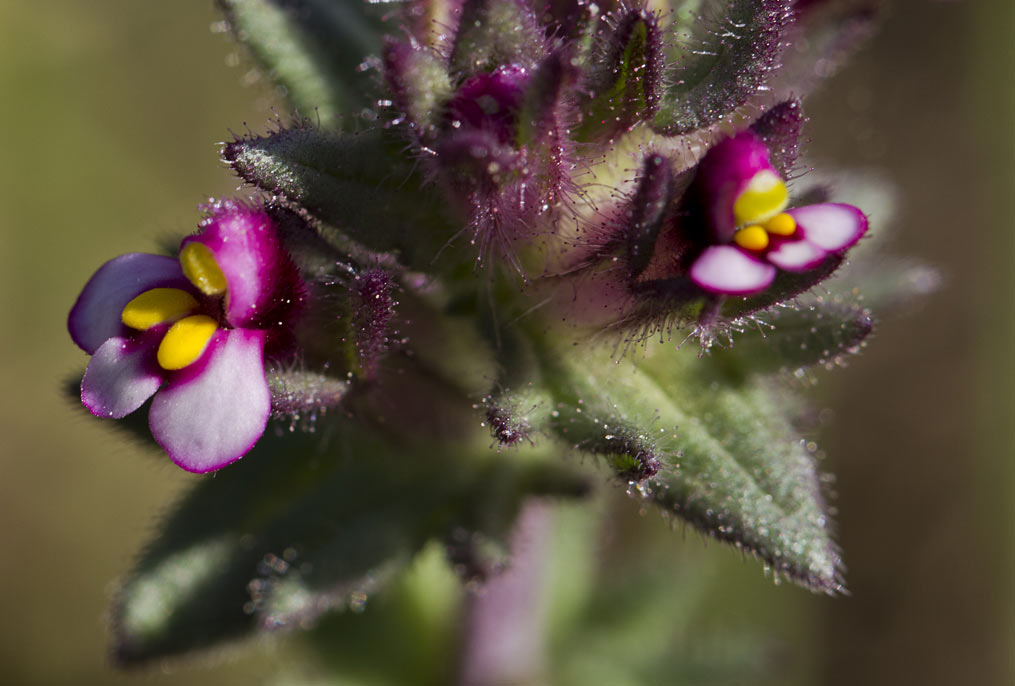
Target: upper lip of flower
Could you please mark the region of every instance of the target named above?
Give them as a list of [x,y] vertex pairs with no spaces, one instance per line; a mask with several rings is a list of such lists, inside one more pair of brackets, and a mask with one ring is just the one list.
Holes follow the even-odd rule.
[[119,418],[131,413],[155,395],[148,418],[154,436],[175,462],[189,471],[204,472],[217,469],[245,454],[262,435],[270,412],[270,395],[264,375],[264,351],[268,338],[268,325],[286,317],[279,308],[292,308],[300,301],[299,280],[267,213],[237,202],[223,202],[214,207],[201,232],[182,241],[179,259],[141,253],[122,255],[104,264],[86,285],[70,313],[67,326],[75,343],[93,356],[82,381],[82,401],[94,415]]
[[705,210],[710,242],[691,264],[689,276],[696,285],[709,292],[725,295],[749,295],[762,291],[774,281],[778,270],[801,272],[813,269],[833,255],[842,255],[864,235],[868,228],[867,218],[858,208],[843,203],[821,203],[787,210],[788,194],[785,183],[770,163],[767,148],[749,131],[718,143],[703,159],[698,171],[695,189]]

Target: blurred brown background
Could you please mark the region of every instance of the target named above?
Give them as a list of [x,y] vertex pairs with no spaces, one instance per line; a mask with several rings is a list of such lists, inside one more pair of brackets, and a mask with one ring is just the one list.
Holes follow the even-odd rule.
[[[914,312],[882,322],[875,340],[850,369],[822,374],[816,402],[836,409],[823,443],[837,480],[839,518],[852,598],[827,599],[765,581],[759,568],[714,545],[708,551],[730,567],[739,609],[760,625],[790,626],[787,651],[802,684],[1002,684],[1015,678],[1015,594],[1013,551],[1015,284],[1015,5],[1008,0],[937,2],[910,0],[892,5],[881,31],[853,63],[809,102],[812,159],[885,170],[902,191],[892,247],[936,264],[945,275],[945,290]],[[244,684],[254,682],[300,650],[293,641],[219,661],[172,665],[150,672],[116,673],[106,663],[105,611],[112,583],[150,532],[155,516],[194,478],[118,439],[60,395],[61,380],[86,363],[65,333],[64,318],[80,287],[102,261],[122,252],[151,250],[158,237],[192,230],[203,199],[236,191],[237,184],[216,159],[216,145],[233,129],[264,130],[272,113],[264,84],[251,84],[245,61],[234,67],[236,47],[208,29],[217,19],[208,2],[142,3],[125,0],[5,0],[0,6],[0,387],[0,682],[14,684]],[[700,546],[694,536],[673,545]]]

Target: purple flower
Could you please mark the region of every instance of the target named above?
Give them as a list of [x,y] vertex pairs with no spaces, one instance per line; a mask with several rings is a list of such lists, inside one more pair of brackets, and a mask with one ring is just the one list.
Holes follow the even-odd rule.
[[746,131],[713,146],[702,160],[691,191],[704,214],[707,247],[695,258],[690,268],[690,277],[695,284],[709,292],[726,295],[751,295],[765,290],[775,279],[778,271],[806,272],[818,267],[831,257],[842,255],[864,235],[868,227],[867,217],[855,206],[837,203],[821,203],[787,210],[788,192],[785,183],[771,163],[768,149],[753,133]]
[[154,395],[148,420],[155,439],[181,468],[200,473],[216,470],[242,457],[260,439],[269,418],[271,399],[264,371],[265,354],[280,353],[290,344],[289,327],[303,299],[303,284],[280,241],[274,220],[261,208],[226,199],[211,206],[199,232],[182,240],[178,259],[145,253],[124,254],[107,262],[90,278],[69,314],[68,327],[74,341],[92,356],[81,384],[81,401],[95,416],[121,418],[136,410]]

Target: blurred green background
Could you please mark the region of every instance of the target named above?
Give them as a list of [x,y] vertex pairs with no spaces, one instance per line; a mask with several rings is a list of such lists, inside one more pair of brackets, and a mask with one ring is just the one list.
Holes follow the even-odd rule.
[[[846,369],[821,374],[814,402],[835,412],[823,439],[827,468],[837,474],[837,508],[852,597],[829,599],[769,582],[758,564],[692,535],[671,534],[655,515],[638,516],[635,502],[617,504],[618,527],[643,528],[665,550],[657,564],[673,564],[675,583],[708,569],[691,613],[698,628],[678,638],[692,655],[703,637],[757,632],[777,646],[778,672],[798,684],[1002,684],[1015,677],[1015,585],[1013,581],[1015,420],[1013,364],[1015,307],[1015,10],[1011,1],[909,2],[891,5],[882,30],[853,62],[809,102],[811,159],[885,172],[899,187],[900,211],[891,238],[894,251],[922,257],[944,272],[944,290],[913,312],[884,321],[866,352]],[[0,682],[12,684],[255,684],[309,655],[301,642],[289,638],[220,656],[123,673],[108,666],[105,614],[115,581],[150,534],[157,516],[196,478],[118,438],[60,394],[61,382],[87,361],[65,334],[65,316],[79,289],[101,262],[123,252],[152,250],[159,238],[193,230],[200,201],[237,191],[237,183],[217,158],[217,144],[235,131],[267,129],[273,101],[233,44],[210,29],[218,19],[209,2],[161,3],[120,0],[5,0],[0,5],[0,232],[0,385],[0,618]]]

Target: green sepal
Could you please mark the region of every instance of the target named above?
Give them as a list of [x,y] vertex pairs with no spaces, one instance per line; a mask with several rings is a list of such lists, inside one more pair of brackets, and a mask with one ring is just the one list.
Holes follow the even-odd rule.
[[217,0],[235,37],[246,46],[254,58],[283,90],[288,101],[304,116],[313,117],[325,128],[337,128],[343,119],[371,106],[369,78],[358,69],[368,56],[379,54],[382,23],[364,13],[365,4],[348,0]]
[[265,375],[271,398],[272,417],[279,419],[289,419],[295,425],[300,422],[307,422],[309,428],[328,410],[339,406],[350,390],[350,383],[332,375],[271,364],[266,366]]
[[444,104],[453,96],[453,85],[445,60],[433,51],[411,44],[391,43],[386,47],[384,57],[385,73],[397,106],[404,111],[409,123],[420,137],[428,138],[435,132],[440,123]]
[[633,10],[618,18],[616,27],[600,32],[594,51],[595,57],[589,61],[591,71],[586,86],[588,94],[579,105],[582,121],[573,131],[575,138],[581,141],[608,138],[654,116],[657,109],[662,82],[663,54],[656,15],[642,9]]
[[837,547],[831,540],[829,518],[826,512],[814,460],[784,414],[793,404],[760,381],[732,382],[708,360],[659,348],[637,361],[611,359],[610,350],[542,351],[546,383],[560,398],[553,407],[556,412],[591,418],[588,425],[597,428],[602,441],[612,434],[614,424],[637,428],[637,435],[658,460],[658,474],[638,484],[639,493],[666,513],[675,514],[704,533],[759,556],[776,575],[790,579],[810,589],[832,593],[844,591]]
[[224,157],[242,179],[266,192],[283,196],[370,250],[397,253],[403,263],[411,268],[428,271],[442,250],[454,236],[457,229],[433,188],[425,188],[423,180],[404,155],[399,154],[398,143],[382,130],[353,134],[324,132],[310,128],[290,128],[261,137],[243,138],[227,144],[223,150]]
[[556,462],[483,455],[444,444],[396,446],[342,418],[319,421],[315,433],[268,433],[243,460],[200,482],[176,506],[117,593],[113,611],[114,655],[119,662],[130,665],[211,648],[267,630],[301,627],[327,610],[343,608],[376,590],[408,564],[429,539],[441,540],[457,527],[499,538],[508,533],[522,501],[531,496],[576,496],[587,492],[586,480]]
[[704,9],[704,16],[722,16],[721,22],[709,29],[706,36],[692,36],[684,48],[670,60],[676,67],[667,77],[668,87],[662,94],[659,110],[653,121],[653,129],[670,134],[686,133],[725,119],[763,87],[778,64],[783,45],[783,33],[793,17],[789,0],[729,0],[724,9]]

